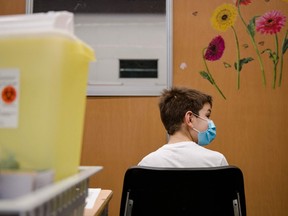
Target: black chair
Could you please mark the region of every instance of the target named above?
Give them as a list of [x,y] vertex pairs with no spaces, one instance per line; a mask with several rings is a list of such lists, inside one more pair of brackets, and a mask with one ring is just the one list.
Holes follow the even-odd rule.
[[238,167],[232,166],[228,166],[208,168],[161,168],[136,166],[128,169],[125,174],[120,209],[120,216],[211,216],[246,216],[246,209],[244,185],[244,181],[242,172]]

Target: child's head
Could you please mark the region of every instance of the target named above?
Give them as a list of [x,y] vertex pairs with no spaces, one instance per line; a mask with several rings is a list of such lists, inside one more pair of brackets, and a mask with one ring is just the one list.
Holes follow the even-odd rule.
[[196,90],[182,87],[172,87],[174,88],[164,90],[160,98],[159,105],[160,113],[162,122],[167,131],[169,135],[173,135],[177,131],[180,129],[182,122],[183,124],[183,119],[187,111],[192,111],[194,114],[199,115],[199,111],[203,108],[204,104],[209,103],[212,109],[212,98],[211,96]]

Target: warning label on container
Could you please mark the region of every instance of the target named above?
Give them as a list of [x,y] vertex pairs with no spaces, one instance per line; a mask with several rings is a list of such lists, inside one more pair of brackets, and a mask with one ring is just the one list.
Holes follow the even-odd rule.
[[19,110],[19,91],[20,81],[19,76],[20,78],[20,73],[18,69],[0,69],[0,128],[17,128],[18,126]]

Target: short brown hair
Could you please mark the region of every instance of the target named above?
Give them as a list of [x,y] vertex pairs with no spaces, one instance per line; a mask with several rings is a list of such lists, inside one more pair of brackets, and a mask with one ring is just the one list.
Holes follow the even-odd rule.
[[174,87],[172,88],[163,90],[159,103],[160,114],[162,122],[169,135],[173,135],[180,127],[183,121],[183,119],[187,111],[191,111],[199,116],[199,111],[203,108],[204,104],[208,103],[212,106],[212,96],[208,95],[197,90],[180,87]]

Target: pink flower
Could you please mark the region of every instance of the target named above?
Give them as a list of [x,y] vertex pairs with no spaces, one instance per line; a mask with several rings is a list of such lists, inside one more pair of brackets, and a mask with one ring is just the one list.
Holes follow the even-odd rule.
[[224,52],[225,46],[224,39],[219,35],[212,39],[212,40],[209,44],[208,48],[207,48],[205,53],[204,58],[209,61],[215,61],[221,58]]
[[286,17],[279,11],[273,10],[268,12],[267,12],[262,16],[257,19],[256,20],[256,30],[262,34],[275,34],[279,32],[285,24],[286,20]]
[[235,3],[237,7],[238,5],[238,1],[240,4],[241,5],[247,5],[251,3],[251,0],[233,0]]

